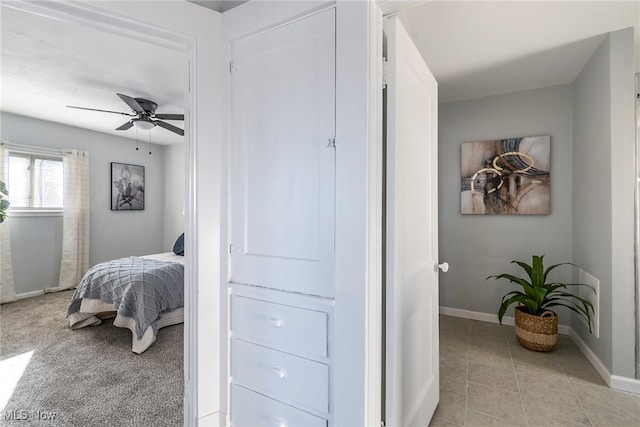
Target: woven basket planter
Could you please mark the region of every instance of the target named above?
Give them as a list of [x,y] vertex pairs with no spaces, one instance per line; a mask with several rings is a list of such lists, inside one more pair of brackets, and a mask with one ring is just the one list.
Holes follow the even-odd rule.
[[540,316],[532,315],[522,310],[521,307],[515,307],[515,326],[516,336],[520,344],[524,347],[531,350],[544,352],[553,350],[558,340],[558,317],[556,313],[552,311],[546,311]]

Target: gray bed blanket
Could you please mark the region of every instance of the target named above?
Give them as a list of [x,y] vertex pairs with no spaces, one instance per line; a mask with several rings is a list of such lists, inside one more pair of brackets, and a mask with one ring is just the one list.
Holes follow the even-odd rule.
[[114,305],[118,315],[135,319],[137,338],[141,338],[147,328],[152,325],[154,334],[157,333],[156,321],[161,317],[163,312],[171,311],[184,306],[184,267],[180,263],[166,262],[136,257],[128,257],[98,264],[89,269],[80,282],[71,301],[67,316],[80,311],[82,298],[101,300],[101,302]]

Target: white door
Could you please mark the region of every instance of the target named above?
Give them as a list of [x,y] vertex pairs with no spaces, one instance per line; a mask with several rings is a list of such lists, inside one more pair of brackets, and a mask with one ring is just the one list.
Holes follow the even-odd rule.
[[331,9],[283,26],[232,42],[232,94],[232,223],[231,282],[330,297],[334,295],[335,171],[335,149],[333,145],[335,134],[335,10]]
[[386,333],[385,417],[387,426],[427,426],[439,401],[438,281],[437,190],[437,83],[404,28],[396,17],[391,17],[384,23],[387,37],[387,111],[386,292]]

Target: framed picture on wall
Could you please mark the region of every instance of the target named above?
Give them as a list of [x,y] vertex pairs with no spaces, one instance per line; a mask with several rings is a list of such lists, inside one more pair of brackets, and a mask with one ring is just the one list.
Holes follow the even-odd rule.
[[118,211],[144,210],[145,202],[145,171],[144,166],[121,163],[111,162],[111,210]]
[[461,149],[461,214],[543,215],[550,213],[550,136],[546,135],[463,143]]

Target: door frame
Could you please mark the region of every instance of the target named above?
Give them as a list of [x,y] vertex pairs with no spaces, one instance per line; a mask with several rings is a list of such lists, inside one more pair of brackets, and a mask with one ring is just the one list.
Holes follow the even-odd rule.
[[[157,26],[145,21],[123,16],[107,10],[81,3],[55,2],[23,2],[11,1],[2,3],[1,7],[7,7],[47,18],[86,26],[102,31],[183,52],[188,54],[189,67],[188,78],[184,83],[185,103],[185,182],[186,186],[185,203],[185,231],[188,236],[197,236],[197,215],[195,191],[196,187],[196,146],[194,138],[196,126],[196,102],[192,93],[197,93],[196,69],[194,62],[196,55],[196,38],[192,37]],[[197,403],[197,330],[196,326],[197,312],[196,298],[197,294],[197,284],[196,277],[198,269],[197,238],[188,238],[185,242],[186,253],[193,254],[185,257],[184,349],[184,425],[193,425],[193,420],[198,420]]]
[[635,362],[635,378],[640,381],[640,264],[639,260],[640,254],[640,73],[635,73],[635,115],[636,123],[635,146],[636,161],[635,162],[635,178],[636,176],[635,189],[635,249],[634,253],[636,269],[635,274],[635,291],[636,299],[635,303],[636,329]]

